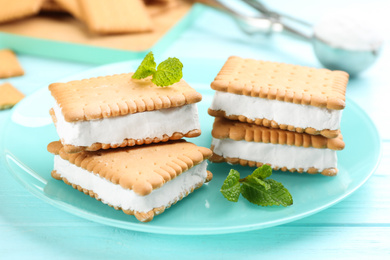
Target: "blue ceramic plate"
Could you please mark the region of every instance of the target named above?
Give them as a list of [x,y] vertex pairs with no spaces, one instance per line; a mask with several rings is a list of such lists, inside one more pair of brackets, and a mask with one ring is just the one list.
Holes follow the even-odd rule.
[[[269,227],[293,221],[310,215],[325,209],[347,197],[364,183],[374,171],[378,163],[381,149],[379,135],[373,123],[363,110],[351,100],[347,100],[347,106],[344,112],[341,127],[347,147],[339,153],[339,174],[335,177],[326,177],[321,175],[275,172],[273,178],[283,183],[290,191],[294,200],[294,205],[289,207],[261,207],[251,204],[241,197],[238,203],[228,202],[219,191],[224,179],[231,168],[237,169],[244,176],[251,173],[254,169],[224,164],[210,164],[208,169],[214,173],[214,180],[198,190],[148,223],[140,223],[134,217],[115,210],[59,181],[52,179],[50,175],[53,165],[53,156],[46,151],[47,143],[58,139],[55,129],[48,114],[52,101],[46,85],[40,90],[26,98],[15,107],[12,114],[4,128],[3,137],[0,143],[1,155],[10,171],[26,189],[38,197],[55,206],[86,219],[117,227],[138,231],[169,234],[216,234],[238,232]],[[223,60],[211,60],[190,59],[182,61],[185,65],[184,78],[203,95],[203,101],[198,105],[202,130],[202,136],[190,140],[198,145],[209,147],[211,140],[211,130],[213,119],[206,113],[214,93],[208,86],[223,64]],[[101,67],[63,79],[64,81],[125,72],[134,70],[139,61],[118,63]]]

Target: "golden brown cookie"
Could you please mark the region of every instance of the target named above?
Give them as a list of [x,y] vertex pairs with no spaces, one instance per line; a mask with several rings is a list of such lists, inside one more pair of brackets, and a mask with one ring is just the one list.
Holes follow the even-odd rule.
[[12,21],[22,18],[26,17],[31,16],[38,13],[43,2],[43,0],[21,0],[17,1],[13,0],[0,0],[0,23]]
[[323,136],[327,138],[336,138],[340,133],[340,129],[334,130],[327,129],[319,130],[312,127],[300,128],[302,127],[296,127],[292,125],[283,124],[279,124],[274,120],[270,120],[263,118],[264,119],[258,118],[254,119],[254,120],[242,115],[227,115],[225,111],[221,110],[214,110],[210,108],[208,110],[208,114],[214,117],[223,117],[228,119],[242,122],[246,122],[248,123],[266,127],[276,129],[286,130],[299,133],[306,133],[312,135],[319,135]]
[[137,195],[144,196],[149,194],[155,189],[159,188],[185,171],[200,163],[210,157],[212,153],[210,149],[196,146],[195,144],[181,140],[145,146],[128,147],[124,148],[116,149],[103,150],[95,152],[83,152],[75,154],[69,154],[65,152],[60,142],[53,142],[48,145],[48,152],[60,155],[62,159],[67,160],[71,163],[86,170],[98,175],[114,184],[119,184],[122,188],[133,190]]
[[12,107],[22,99],[24,98],[24,95],[10,84],[11,83],[3,83],[5,84],[0,84],[0,110],[7,109]]
[[346,72],[340,71],[331,71],[327,69],[319,69],[301,66],[282,63],[249,59],[233,56],[228,59],[215,79],[211,84],[212,89],[236,94],[294,103],[295,104],[308,105],[337,110],[345,108],[345,94],[349,76]]
[[149,79],[141,80],[131,79],[132,73],[116,75],[94,78],[68,82],[69,83],[54,83],[49,86],[52,95],[61,108],[63,116],[67,122],[72,122],[99,119],[124,115],[147,111],[151,111],[166,108],[177,107],[198,102],[202,99],[201,94],[197,92],[192,88],[183,80],[168,87],[164,88],[155,86]]
[[[119,185],[126,190],[128,189],[133,191],[140,196],[148,196],[152,191],[161,187],[193,167],[199,164],[211,156],[211,150],[203,147],[199,147],[183,140],[156,145],[153,145],[130,148],[114,149],[96,152],[84,152],[76,154],[68,154],[64,152],[63,147],[60,142],[53,142],[48,145],[48,151],[70,162],[70,163],[106,180],[113,185]],[[175,200],[165,205],[162,205],[146,212],[125,209],[119,206],[115,206],[116,209],[122,209],[126,214],[135,215],[138,220],[145,222],[152,220],[155,215],[161,214],[164,210],[183,198],[193,191],[212,179],[212,174],[207,171],[207,177],[202,181],[195,183],[191,187],[176,195]],[[66,178],[66,174],[58,172],[55,168],[52,173],[53,178],[61,180],[79,190],[99,200],[103,199],[93,190],[82,187],[76,183],[72,183]]]
[[0,50],[0,78],[6,78],[24,75],[24,72],[19,62],[18,61],[16,56],[11,50],[7,49],[2,49],[4,50]]
[[153,30],[152,22],[146,10],[145,5],[142,0],[117,0],[113,1],[99,0],[79,0],[82,15],[87,24],[89,29],[95,33],[104,34],[130,33],[139,32],[145,32]]
[[252,124],[229,120],[224,118],[217,117],[215,119],[212,131],[212,137],[219,139],[223,139],[228,138],[237,141],[244,140],[248,142],[257,142],[268,143],[301,147],[310,147],[322,149],[327,148],[333,150],[343,150],[345,146],[341,133],[335,138],[328,139],[322,136],[310,135],[309,134],[292,132],[278,129],[268,128]]

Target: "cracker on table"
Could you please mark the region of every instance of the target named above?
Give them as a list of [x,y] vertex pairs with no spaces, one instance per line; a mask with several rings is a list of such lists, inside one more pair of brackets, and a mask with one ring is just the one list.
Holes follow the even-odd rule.
[[12,21],[37,14],[40,10],[43,0],[0,0],[0,23],[8,22]]
[[17,59],[16,55],[11,50],[7,49],[2,49],[4,50],[0,50],[0,78],[6,78],[24,75],[24,71]]
[[5,84],[0,84],[0,110],[7,109],[12,107],[17,103],[24,98],[24,94],[23,94],[9,83],[3,83]]
[[113,1],[101,0],[79,0],[82,15],[87,24],[88,28],[93,32],[101,34],[131,33],[138,32],[145,32],[152,31],[153,27],[151,19],[142,0],[134,0],[130,1],[126,0],[117,0]]
[[192,88],[183,80],[168,87],[163,88],[155,86],[149,79],[141,80],[136,80],[132,79],[133,73],[125,73],[116,75],[73,81],[66,83],[54,83],[49,86],[52,95],[61,108],[63,116],[67,122],[71,122],[98,119],[119,116],[141,112],[181,106],[199,102],[202,98],[201,94],[197,92]]
[[338,110],[344,109],[345,105],[345,94],[349,76],[346,72],[340,71],[333,71],[326,69],[319,69],[301,66],[282,63],[249,59],[232,56],[226,62],[211,85],[214,90],[255,97],[266,98],[272,100],[276,100],[298,104],[315,106]]

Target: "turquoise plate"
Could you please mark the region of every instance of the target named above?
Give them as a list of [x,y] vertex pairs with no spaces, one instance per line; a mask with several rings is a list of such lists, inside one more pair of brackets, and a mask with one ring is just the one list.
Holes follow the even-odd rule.
[[[15,107],[3,130],[2,138],[0,142],[1,156],[10,171],[25,188],[41,199],[59,208],[89,220],[117,227],[138,231],[155,233],[192,235],[203,234],[216,234],[246,231],[274,226],[300,219],[325,209],[347,197],[364,183],[374,171],[378,164],[381,149],[379,135],[372,121],[362,109],[351,100],[347,100],[347,106],[343,114],[341,127],[347,148],[338,153],[339,161],[339,174],[335,177],[327,177],[320,175],[276,172],[272,177],[281,182],[290,190],[294,200],[294,205],[289,207],[261,207],[251,204],[241,197],[238,203],[228,202],[219,191],[224,179],[231,168],[237,169],[244,177],[254,169],[224,164],[210,164],[208,168],[215,175],[212,181],[148,223],[140,223],[134,217],[115,210],[59,181],[52,179],[50,175],[53,165],[53,156],[46,151],[47,143],[58,139],[55,129],[48,114],[52,101],[46,85],[40,90],[26,98]],[[213,118],[206,114],[214,93],[208,86],[224,62],[223,60],[184,59],[184,78],[203,95],[203,100],[198,104],[202,131],[202,136],[190,140],[198,145],[209,147],[211,140],[211,130]],[[133,62],[118,63],[96,68],[61,80],[64,81],[125,72],[134,70],[139,61]]]

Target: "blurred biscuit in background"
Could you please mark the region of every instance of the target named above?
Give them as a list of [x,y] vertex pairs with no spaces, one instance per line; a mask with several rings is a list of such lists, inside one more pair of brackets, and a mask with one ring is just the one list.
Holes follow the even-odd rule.
[[4,50],[0,50],[0,78],[6,78],[24,75],[24,71],[23,69],[19,63],[16,56],[11,50],[7,49],[2,49]]
[[43,0],[0,0],[0,23],[8,22],[12,21],[37,14],[40,11]]
[[10,84],[11,83],[3,83],[5,84],[0,84],[0,110],[7,109],[12,107],[17,103],[24,98],[24,95]]

